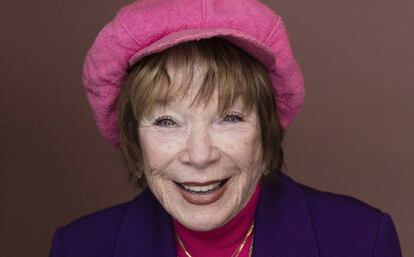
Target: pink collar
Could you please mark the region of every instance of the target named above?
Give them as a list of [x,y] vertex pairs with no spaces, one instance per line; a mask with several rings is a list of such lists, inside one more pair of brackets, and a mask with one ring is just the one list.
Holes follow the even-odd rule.
[[[192,256],[203,257],[227,257],[232,255],[241,244],[254,218],[256,208],[260,192],[262,182],[260,180],[256,187],[256,190],[247,204],[235,217],[222,227],[209,231],[203,232],[190,230],[182,225],[174,219],[172,219],[175,230],[183,242],[187,250]],[[250,236],[247,241],[245,246],[239,256],[248,256],[250,243],[251,245],[252,236]],[[177,256],[182,257],[186,256],[177,240],[176,241]]]

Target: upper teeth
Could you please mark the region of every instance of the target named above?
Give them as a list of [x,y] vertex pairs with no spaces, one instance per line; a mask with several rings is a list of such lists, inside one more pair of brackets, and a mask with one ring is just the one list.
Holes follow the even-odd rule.
[[205,192],[210,191],[214,189],[220,185],[220,182],[217,183],[205,186],[190,186],[182,184],[183,188],[187,190],[197,192]]

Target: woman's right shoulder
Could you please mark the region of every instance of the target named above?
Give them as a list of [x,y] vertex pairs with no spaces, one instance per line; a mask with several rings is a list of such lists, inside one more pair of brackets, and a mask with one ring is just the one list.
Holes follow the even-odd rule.
[[108,226],[116,227],[121,221],[125,213],[129,207],[132,203],[132,201],[119,204],[100,210],[87,214],[76,219],[65,225],[61,228],[67,231],[76,230],[81,230],[86,231],[84,230],[90,231],[89,230],[93,231],[105,228],[106,229],[110,228]]
[[71,222],[56,229],[53,236],[50,257],[77,256],[97,256],[104,257],[109,256],[115,247],[116,237],[124,216],[134,201],[130,201],[91,213],[81,217]]

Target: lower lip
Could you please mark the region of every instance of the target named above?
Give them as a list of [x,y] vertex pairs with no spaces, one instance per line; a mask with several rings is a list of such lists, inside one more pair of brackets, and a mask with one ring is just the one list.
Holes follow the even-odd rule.
[[212,192],[206,193],[205,194],[193,193],[185,190],[178,186],[177,187],[183,198],[188,202],[195,205],[206,205],[211,204],[219,200],[223,195],[227,187],[228,182],[227,184],[226,182],[222,187]]

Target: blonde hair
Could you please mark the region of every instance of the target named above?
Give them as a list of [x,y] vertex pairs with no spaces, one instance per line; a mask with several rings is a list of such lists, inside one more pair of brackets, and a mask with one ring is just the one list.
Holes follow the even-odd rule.
[[[283,163],[283,151],[281,145],[283,137],[283,131],[280,125],[274,99],[273,90],[267,72],[260,63],[246,52],[222,38],[211,38],[201,40],[182,43],[155,54],[150,55],[145,57],[132,67],[121,92],[118,102],[118,122],[122,154],[126,166],[129,172],[131,182],[139,188],[145,188],[146,182],[143,173],[143,158],[137,131],[141,118],[159,104],[166,105],[171,98],[184,97],[189,89],[195,75],[195,67],[200,68],[204,71],[204,76],[193,103],[198,104],[207,104],[217,89],[219,114],[224,115],[232,107],[236,100],[241,99],[247,112],[256,109],[260,122],[263,153],[263,164],[265,177],[271,180],[276,180],[276,173],[280,170]],[[173,92],[170,86],[173,81],[167,72],[167,64],[171,65],[175,70],[180,69],[183,75],[177,90]]]

